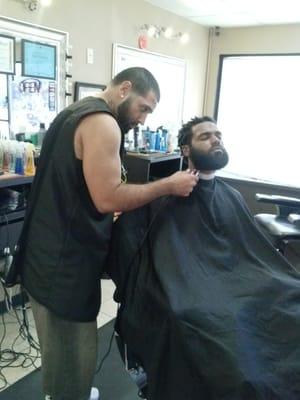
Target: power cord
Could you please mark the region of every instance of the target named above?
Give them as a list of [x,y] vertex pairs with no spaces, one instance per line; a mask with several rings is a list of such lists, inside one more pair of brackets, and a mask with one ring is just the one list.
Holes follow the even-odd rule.
[[102,358],[97,369],[96,370],[95,374],[98,374],[101,370],[105,361],[109,355],[111,351],[112,345],[113,340],[115,335],[115,332],[114,329],[110,339],[108,349],[104,356]]
[[[19,326],[19,330],[10,347],[10,348],[3,349],[3,345],[7,332],[5,317],[5,313],[1,314],[1,318],[4,329],[0,341],[0,390],[1,390],[7,387],[8,383],[3,371],[6,368],[28,368],[34,366],[35,370],[40,368],[36,364],[37,360],[40,359],[40,352],[39,345],[35,339],[32,336],[30,332],[30,326],[28,320],[27,309],[25,302],[24,292],[21,287],[21,308],[15,308],[12,303],[11,296],[6,288],[2,285],[5,297],[5,304],[8,305],[7,310],[7,314],[16,320],[16,322]],[[19,339],[28,343],[29,347],[20,352],[15,349],[16,344]],[[17,312],[21,310],[21,319]],[[16,364],[17,360],[20,363]]]

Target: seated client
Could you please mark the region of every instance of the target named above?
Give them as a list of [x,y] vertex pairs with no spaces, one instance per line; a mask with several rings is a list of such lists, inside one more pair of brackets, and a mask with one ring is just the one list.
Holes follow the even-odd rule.
[[108,263],[111,276],[117,287],[115,298],[120,304],[116,325],[116,329],[139,365],[144,369],[147,375],[147,400],[300,400],[300,275],[276,250],[257,226],[240,193],[215,176],[215,171],[225,166],[228,161],[228,155],[222,143],[222,136],[214,120],[209,117],[195,118],[182,127],[179,134],[179,144],[190,169],[200,170],[200,179],[194,190],[188,198],[163,198],[135,211],[123,214],[115,224]]

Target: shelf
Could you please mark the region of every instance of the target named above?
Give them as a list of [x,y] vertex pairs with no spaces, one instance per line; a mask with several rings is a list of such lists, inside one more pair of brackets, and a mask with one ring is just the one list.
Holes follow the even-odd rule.
[[15,174],[7,173],[2,174],[4,175],[0,175],[0,188],[2,188],[14,186],[23,185],[32,183],[34,176],[27,176]]
[[134,157],[151,162],[151,163],[165,161],[182,158],[180,157],[182,156],[178,153],[167,153],[155,152],[145,153],[133,152],[127,151],[126,153],[126,157]]
[[127,171],[127,177],[129,183],[144,183],[169,176],[177,171],[181,170],[182,164],[182,158],[180,154],[176,153],[161,153],[157,152],[149,153],[127,152],[124,159],[124,164]]

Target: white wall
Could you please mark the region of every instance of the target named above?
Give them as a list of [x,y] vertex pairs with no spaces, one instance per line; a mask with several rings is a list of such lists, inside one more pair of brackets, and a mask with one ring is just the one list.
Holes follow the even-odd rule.
[[300,53],[300,24],[286,25],[240,28],[231,28],[221,29],[219,36],[213,36],[211,55],[208,71],[209,71],[208,80],[208,92],[205,113],[209,115],[213,115],[216,92],[217,84],[217,79],[219,63],[219,56],[222,54],[233,54],[282,53]]
[[[129,46],[137,47],[138,29],[143,24],[155,24],[165,26],[172,25],[176,32],[187,31],[192,38],[187,45],[182,45],[175,41],[162,38],[149,40],[148,50],[172,56],[183,58],[187,60],[187,76],[184,109],[184,119],[188,119],[196,114],[201,113],[202,107],[204,88],[208,39],[208,29],[161,9],[141,0],[87,0],[83,1],[65,0],[53,0],[51,7],[42,9],[37,12],[27,11],[21,1],[13,0],[0,0],[0,14],[9,17],[69,32],[70,36],[70,43],[73,47],[73,81],[79,81],[105,84],[111,79],[112,67],[112,44],[115,42]],[[95,60],[93,65],[86,64],[86,47],[94,48]]]

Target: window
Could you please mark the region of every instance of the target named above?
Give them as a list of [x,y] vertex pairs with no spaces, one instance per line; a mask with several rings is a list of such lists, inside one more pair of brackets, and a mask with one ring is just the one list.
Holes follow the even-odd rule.
[[300,54],[286,55],[229,56],[221,56],[219,94],[216,106],[216,115],[219,127],[223,134],[224,142],[230,156],[230,162],[224,171],[234,176],[249,178],[290,186],[300,187],[300,115],[299,111],[300,97]]

